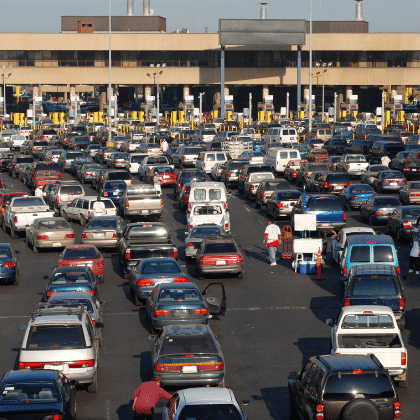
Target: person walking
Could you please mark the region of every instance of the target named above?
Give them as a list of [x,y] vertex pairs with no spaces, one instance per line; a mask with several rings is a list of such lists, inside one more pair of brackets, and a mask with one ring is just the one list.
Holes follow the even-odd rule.
[[165,140],[167,139],[163,139],[161,143],[161,146],[164,153],[167,151],[169,146],[167,141]]
[[281,244],[281,232],[279,227],[275,224],[274,224],[272,220],[267,220],[267,226],[265,230],[264,235],[263,244],[267,243],[266,244],[268,251],[270,263],[271,267],[277,265],[276,260],[276,254],[278,245]]
[[381,159],[382,166],[383,165],[389,166],[389,165],[391,161],[391,159],[386,155],[384,155]]
[[409,256],[409,273],[413,273],[414,270],[416,274],[420,274],[419,270],[420,262],[420,257],[419,259],[420,253],[420,240],[419,231],[417,228],[413,228],[415,229],[412,229],[412,245]]
[[155,376],[152,381],[145,382],[139,386],[136,390],[133,395],[134,399],[133,407],[132,407],[134,414],[134,419],[149,419],[153,418],[153,414],[154,408],[159,399],[161,398],[169,400],[173,396],[160,387],[161,383],[161,379],[159,376]]
[[105,203],[104,205],[103,201],[102,203],[101,196],[97,196],[97,201],[93,204],[93,208],[94,216],[101,216],[106,215]]

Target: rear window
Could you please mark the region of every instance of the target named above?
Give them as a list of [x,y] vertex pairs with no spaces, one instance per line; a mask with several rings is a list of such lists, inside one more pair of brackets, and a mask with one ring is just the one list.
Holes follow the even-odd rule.
[[167,273],[165,274],[174,273],[181,273],[181,271],[178,266],[174,261],[149,261],[151,262],[146,262],[142,267],[142,274],[148,274]]
[[[102,197],[102,203],[104,203],[106,209],[116,208],[115,207],[113,203],[110,199],[103,199]],[[93,209],[93,206],[96,201],[97,200],[92,200],[94,201],[90,201],[90,209]],[[85,208],[84,206],[83,208]]]
[[108,188],[117,189],[124,189],[126,188],[126,184],[124,182],[112,181],[106,181],[104,185],[104,189],[110,189]]
[[30,163],[34,162],[34,159],[31,157],[25,157],[21,158],[20,157],[16,158],[16,160],[17,165],[18,164],[25,163]]
[[36,206],[44,206],[45,204],[42,198],[38,197],[30,197],[26,198],[20,198],[15,200],[13,205],[16,207]]
[[83,271],[78,272],[58,272],[53,275],[50,280],[50,284],[56,285],[73,284],[85,284],[90,282],[90,278],[87,272]]
[[327,176],[327,182],[330,183],[345,183],[349,184],[351,181],[350,177],[346,174],[332,174]]
[[417,219],[417,218],[420,214],[420,207],[415,207],[413,208],[402,208],[402,214],[403,218],[412,219]]
[[347,162],[365,162],[366,160],[364,156],[350,156],[347,158]]
[[60,194],[74,195],[83,194],[83,191],[81,186],[62,186],[60,190]]
[[350,261],[351,262],[358,262],[356,263],[365,262],[370,262],[370,246],[366,245],[364,246],[354,246],[351,248]]
[[354,399],[355,389],[357,394],[363,394],[366,399],[379,399],[394,398],[394,390],[388,377],[384,373],[378,372],[380,373],[367,373],[359,374],[341,373],[340,377],[337,375],[333,375],[329,377],[325,387],[323,398],[324,400],[337,401],[350,400]]
[[172,336],[166,336],[160,352],[161,355],[195,354],[206,353],[213,354],[218,352],[213,341],[210,335],[189,335],[184,337]]
[[44,170],[53,170],[58,172],[61,173],[61,170],[58,164],[53,163],[51,164],[44,163],[40,163],[36,165],[35,171]]
[[49,308],[61,307],[65,307],[76,308],[81,306],[82,305],[91,313],[93,313],[93,307],[91,301],[88,299],[82,299],[72,298],[70,299],[66,299],[54,300],[49,302],[48,305]]
[[81,248],[69,248],[64,251],[64,255],[63,258],[64,260],[79,259],[87,259],[91,258],[96,259],[100,258],[100,255],[97,249],[92,247],[87,248],[83,247]]
[[222,235],[222,232],[221,227],[217,226],[213,227],[197,227],[193,228],[190,234],[190,237],[198,237],[211,236],[215,236]]
[[222,207],[218,205],[214,205],[212,206],[198,206],[194,207],[193,214],[196,215],[217,215],[222,214]]
[[145,157],[147,157],[147,155],[139,155],[135,156],[132,156],[131,158],[131,162],[134,163],[138,163],[142,162]]
[[117,226],[117,220],[115,219],[107,219],[96,217],[95,217],[91,219],[86,227],[86,228],[97,229],[115,229]]
[[286,191],[286,192],[282,191],[277,192],[277,200],[281,201],[282,200],[295,200],[299,199],[302,194],[301,192],[295,190],[291,190],[290,191]]
[[84,153],[82,152],[67,152],[65,159],[67,160],[71,159],[75,159],[81,157],[85,157]]
[[[191,148],[186,148],[184,151],[184,155],[196,155],[198,156],[201,151],[201,149]],[[207,133],[205,134],[210,134],[208,133]]]
[[387,173],[382,173],[382,177],[386,179],[399,178],[403,178],[403,175],[399,172],[385,172]]
[[344,319],[341,325],[341,328],[346,329],[350,329],[385,328],[394,328],[393,318],[389,315],[373,315],[361,314],[357,315],[355,314],[353,315],[347,315]]
[[343,211],[343,208],[341,203],[339,199],[331,198],[309,198],[307,206],[310,211]]
[[203,181],[207,178],[206,174],[200,173],[202,172],[182,172],[179,178],[180,181]]
[[254,174],[250,174],[250,178],[249,180],[253,182],[256,181],[260,181],[264,179],[274,179],[274,175],[271,173],[252,173]]
[[183,289],[175,288],[173,289],[164,289],[160,291],[158,298],[160,302],[177,302],[182,301],[201,302],[202,298],[200,294],[197,290],[193,289]]
[[86,346],[83,330],[81,325],[69,326],[34,326],[31,327],[26,345],[26,349],[44,349],[53,350],[72,348],[78,348]]
[[393,278],[381,278],[357,278],[353,280],[352,295],[355,296],[394,296],[398,294]]
[[393,262],[394,258],[391,246],[383,245],[375,245],[373,247],[374,261],[375,263],[379,263],[384,262],[384,263]]
[[0,259],[4,259],[8,258],[13,259],[12,254],[9,248],[1,247],[0,250]]
[[328,166],[326,165],[309,165],[307,170],[310,172],[317,171],[328,171]]
[[235,244],[231,242],[219,242],[215,243],[207,243],[205,246],[204,253],[237,253],[237,250]]
[[109,172],[108,179],[110,180],[114,180],[118,179],[127,180],[131,179],[130,176],[131,175],[127,172],[111,172],[110,174]]
[[380,207],[396,207],[401,206],[401,204],[399,200],[395,197],[386,197],[382,198],[376,198],[374,202],[374,205]]
[[182,410],[178,418],[180,420],[203,419],[216,419],[237,420],[241,420],[242,418],[236,407],[232,404],[195,404],[191,405],[185,405]]

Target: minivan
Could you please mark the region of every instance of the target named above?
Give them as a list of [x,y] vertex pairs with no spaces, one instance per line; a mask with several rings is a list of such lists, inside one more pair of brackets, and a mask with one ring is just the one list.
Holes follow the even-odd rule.
[[196,167],[199,171],[203,171],[209,174],[216,163],[224,163],[228,160],[226,152],[220,152],[216,151],[214,152],[201,152],[198,157],[196,163]]
[[378,264],[386,264],[395,266],[399,274],[400,272],[398,257],[396,248],[392,238],[387,235],[378,235],[362,234],[348,237],[344,246],[340,262],[340,281],[347,281],[349,272],[351,268],[357,265]]
[[192,182],[190,188],[189,201],[188,208],[191,209],[192,205],[198,203],[209,203],[213,201],[219,203],[223,203],[224,208],[227,208],[227,199],[230,195],[227,193],[224,183],[220,182]]
[[266,134],[262,135],[262,141],[267,142],[280,142],[284,146],[290,146],[293,144],[298,144],[298,134],[295,128],[289,127],[273,127],[269,128]]
[[283,173],[289,161],[292,160],[300,159],[300,154],[297,149],[285,148],[273,148],[268,150],[264,160],[264,164],[270,166],[274,172],[279,172]]

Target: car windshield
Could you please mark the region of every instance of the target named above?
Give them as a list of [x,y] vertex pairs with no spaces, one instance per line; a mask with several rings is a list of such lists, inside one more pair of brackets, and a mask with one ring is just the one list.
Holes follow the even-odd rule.
[[35,160],[31,157],[26,157],[20,158],[21,157],[17,158],[16,157],[16,161],[18,164],[25,163],[31,163]]
[[188,301],[201,302],[202,298],[198,290],[194,289],[179,289],[175,288],[171,289],[165,288],[159,292],[159,296],[158,298],[159,302],[169,302],[184,301]]
[[50,284],[56,285],[63,284],[71,284],[75,283],[80,284],[85,284],[90,282],[90,278],[88,273],[84,271],[76,272],[57,272],[53,274],[50,280]]
[[379,277],[374,278],[358,278],[354,279],[352,289],[352,295],[356,297],[357,296],[394,296],[398,294],[393,278]]
[[190,234],[190,237],[198,237],[211,236],[215,236],[222,235],[222,232],[221,227],[217,226],[213,227],[194,227]]
[[5,247],[0,247],[0,259],[13,259],[12,253],[10,249]]
[[374,202],[374,205],[377,207],[396,207],[401,206],[401,204],[399,200],[395,197],[384,197],[380,198],[376,198]]
[[143,263],[141,273],[144,274],[155,274],[159,273],[170,274],[177,274],[182,273],[177,263],[173,261],[151,261]]
[[67,248],[64,252],[63,259],[67,260],[76,259],[97,259],[101,257],[98,250],[96,248],[90,247],[81,247],[79,248]]
[[335,401],[343,401],[352,400],[356,391],[357,394],[361,394],[367,399],[381,399],[394,398],[395,396],[391,382],[386,374],[379,372],[371,373],[353,374],[341,372],[341,375],[331,375],[328,379],[324,392],[323,397],[326,400]]
[[393,318],[389,315],[377,314],[367,315],[369,314],[353,314],[345,316],[340,328],[346,329],[350,329],[385,328],[394,328]]
[[71,299],[60,299],[54,300],[48,303],[47,307],[50,308],[62,307],[77,308],[83,305],[90,313],[93,313],[93,307],[91,301],[88,299],[81,299],[73,298]]
[[231,253],[236,253],[238,252],[234,243],[232,242],[211,242],[206,244],[204,251],[205,254],[211,254],[218,253],[222,254]]
[[417,219],[420,214],[420,207],[406,208],[403,207],[402,210],[402,218],[411,219]]
[[44,326],[40,325],[32,325],[28,337],[26,345],[26,349],[32,350],[51,349],[78,348],[82,348],[86,346],[82,325],[48,325]]
[[29,403],[44,404],[58,402],[60,398],[56,386],[52,383],[45,382],[35,383],[15,383],[10,384],[5,383],[0,390],[0,405],[19,404],[25,404]]
[[339,199],[337,198],[309,198],[307,205],[308,209],[311,211],[320,211],[324,212],[329,211],[343,211],[343,208],[341,203]]
[[130,178],[130,174],[127,172],[111,172],[110,174],[109,172],[108,179],[111,180],[129,180]]
[[217,350],[211,336],[206,334],[206,335],[169,336],[166,336],[160,352],[161,355],[196,354],[212,354],[217,353]]
[[242,417],[235,406],[231,404],[215,404],[201,405],[196,404],[192,405],[188,405],[184,406],[177,420],[190,420],[194,419],[207,420],[213,420],[217,419],[224,420],[241,420]]
[[71,229],[71,228],[68,222],[64,220],[45,220],[39,222],[37,228],[39,230],[64,229]]

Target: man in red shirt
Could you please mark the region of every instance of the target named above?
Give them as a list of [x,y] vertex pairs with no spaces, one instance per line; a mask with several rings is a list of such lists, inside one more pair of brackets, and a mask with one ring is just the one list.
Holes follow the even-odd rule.
[[159,376],[155,376],[152,381],[144,383],[137,388],[133,395],[134,397],[133,409],[134,413],[134,418],[152,418],[154,408],[156,404],[160,398],[169,399],[173,396],[164,390],[160,386],[161,382],[161,378]]

